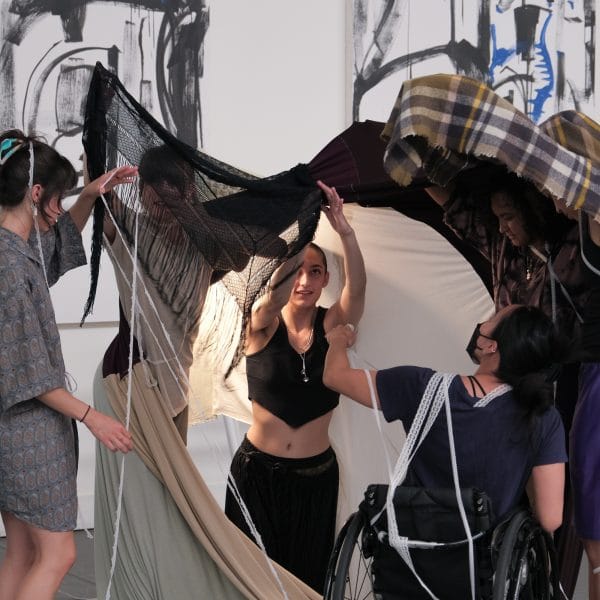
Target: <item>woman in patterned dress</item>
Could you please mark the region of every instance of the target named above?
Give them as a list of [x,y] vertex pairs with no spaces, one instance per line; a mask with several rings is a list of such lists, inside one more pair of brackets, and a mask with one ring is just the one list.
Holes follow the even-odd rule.
[[76,480],[76,456],[72,418],[84,423],[95,437],[111,450],[126,452],[132,448],[130,434],[121,423],[95,410],[65,389],[65,371],[57,328],[48,288],[65,272],[86,262],[80,235],[97,195],[135,175],[135,168],[125,167],[97,179],[84,188],[78,200],[69,212],[62,214],[61,198],[76,182],[76,174],[70,162],[48,145],[17,130],[11,130],[0,135],[0,511],[7,535],[7,550],[0,568],[0,600],[52,599],[75,559],[74,530],[77,516]]

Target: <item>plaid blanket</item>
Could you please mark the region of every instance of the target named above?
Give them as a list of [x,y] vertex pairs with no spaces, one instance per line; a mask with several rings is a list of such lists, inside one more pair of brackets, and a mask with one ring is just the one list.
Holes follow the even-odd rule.
[[529,180],[545,195],[564,200],[567,206],[581,208],[595,217],[600,212],[600,126],[584,115],[570,111],[553,116],[543,126],[538,126],[525,115],[482,83],[466,76],[440,74],[408,80],[404,83],[382,135],[388,144],[384,156],[384,169],[403,188],[424,172],[432,183],[445,187],[459,172],[478,165],[483,161],[504,165],[507,169]]

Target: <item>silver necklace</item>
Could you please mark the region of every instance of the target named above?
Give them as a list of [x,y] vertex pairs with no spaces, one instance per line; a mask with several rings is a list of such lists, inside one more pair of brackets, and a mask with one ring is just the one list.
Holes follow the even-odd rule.
[[314,327],[311,329],[309,337],[307,343],[306,343],[303,351],[299,352],[302,362],[302,367],[300,373],[303,383],[308,383],[310,380],[306,370],[305,356],[312,343],[314,330]]

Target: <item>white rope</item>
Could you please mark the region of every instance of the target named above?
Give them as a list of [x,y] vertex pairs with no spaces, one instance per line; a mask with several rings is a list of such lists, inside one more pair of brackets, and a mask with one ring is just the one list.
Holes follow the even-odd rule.
[[411,558],[408,545],[408,538],[399,534],[393,499],[395,490],[405,479],[408,467],[418,447],[429,431],[422,428],[427,413],[434,414],[435,420],[441,408],[441,404],[435,401],[439,396],[438,390],[442,384],[444,376],[438,373],[434,373],[427,385],[410,429],[407,435],[404,447],[396,464],[395,471],[388,487],[386,502],[388,533],[389,544],[397,551],[422,586],[433,600],[439,600],[417,573]]
[[547,253],[546,255],[533,246],[529,246],[530,250],[541,260],[545,263],[551,278],[551,292],[552,314],[553,322],[556,322],[557,316],[556,283],[558,285],[563,295],[570,305],[574,312],[577,319],[580,323],[583,323],[583,319],[579,313],[568,291],[557,275],[553,266],[550,249],[547,243],[545,247]]
[[[371,373],[368,369],[363,369],[366,376],[369,389],[372,406],[380,434],[382,434],[383,430],[379,413],[379,408],[377,404]],[[385,444],[383,444],[384,453],[385,457],[389,480],[392,481],[393,473],[391,459],[387,448]]]
[[580,243],[580,251],[582,259],[587,268],[591,271],[596,275],[600,276],[600,270],[593,266],[584,253],[583,244],[584,237],[583,234],[583,227],[581,215],[578,215],[578,220]]
[[[184,367],[179,359],[172,340],[160,317],[160,314],[147,287],[144,277],[139,276],[137,284],[141,286],[151,310],[161,327],[167,342],[174,354],[172,358],[168,357],[164,348],[149,321],[148,315],[138,300],[136,306],[138,313],[138,333],[142,330],[142,320],[147,330],[161,353],[164,362],[182,394],[186,395],[188,391],[182,387],[181,379],[189,391],[191,383]],[[105,237],[106,242],[105,247],[111,258],[113,264],[120,274],[122,279],[130,290],[132,285],[127,274],[117,259],[109,242]],[[120,237],[123,246],[131,262],[137,262],[132,253],[117,223],[109,209],[105,197],[101,196],[117,233]],[[224,457],[218,454],[215,447],[202,430],[202,435],[210,450],[221,473],[226,476],[229,471],[223,468]],[[146,377],[147,384],[151,387],[156,387],[157,383],[153,377],[146,363],[157,364],[143,357],[144,352],[141,352],[140,361]],[[177,375],[172,365],[173,361],[180,372],[181,380]],[[141,340],[138,336],[138,341],[142,344]]]
[[[416,571],[410,555],[410,548],[430,549],[446,545],[442,543],[411,540],[399,534],[393,500],[396,488],[404,481],[408,468],[421,444],[428,434],[443,405],[445,406],[452,473],[458,508],[465,532],[468,546],[471,599],[475,600],[475,569],[474,540],[480,536],[473,536],[468,521],[460,489],[456,451],[453,432],[451,408],[448,390],[455,375],[434,373],[427,384],[402,450],[390,479],[385,507],[371,519],[371,524],[375,523],[385,510],[387,515],[388,542],[398,553],[416,578],[433,600],[439,600],[426,584]],[[501,384],[475,403],[474,407],[479,408],[487,406],[491,401],[513,389],[509,384]],[[372,404],[378,429],[382,434],[382,428],[370,371],[364,368]],[[389,471],[389,457],[384,446]]]
[[[188,392],[182,386],[179,377],[170,364],[174,361],[184,382],[189,389],[190,382],[185,369],[179,359],[178,355],[171,338],[161,318],[157,307],[147,287],[143,277],[139,277],[139,282],[152,311],[156,317],[169,348],[172,353],[171,358],[167,355],[156,334],[151,327],[148,319],[136,297],[136,303],[135,307],[146,323],[147,328],[160,351],[166,365],[177,384],[183,396]],[[109,216],[132,264],[132,269],[137,269],[137,254],[132,253],[131,250],[111,212],[105,197],[101,195]],[[131,290],[132,285],[127,275],[122,267],[116,259],[110,244],[104,244],[113,258],[113,263],[117,266],[125,283],[126,283]],[[143,360],[143,352],[140,352],[140,359]],[[134,307],[132,304],[131,310],[133,313]],[[137,222],[138,212],[136,214],[136,224]]]
[[[131,407],[133,374],[133,355],[136,307],[137,303],[137,281],[138,277],[137,260],[133,264],[133,278],[131,304],[131,313],[128,374],[126,419],[125,428],[129,430]],[[110,600],[111,596],[111,586],[115,571],[116,565],[118,543],[120,531],[120,524],[122,512],[122,503],[124,483],[125,459],[125,455],[122,455],[121,460],[119,486],[117,500],[117,507],[116,518],[114,526],[114,537],[111,561],[111,567],[105,596],[105,600]],[[136,212],[134,235],[134,252],[137,257],[137,249],[139,232],[138,227],[138,215]]]
[[456,450],[454,441],[452,419],[448,390],[450,381],[446,380],[446,384],[443,389],[447,423],[447,427],[453,477],[456,495],[459,511],[465,532],[468,540],[469,568],[471,595],[472,600],[475,600],[475,563],[473,537],[467,518],[465,511],[460,488],[456,455]]
[[275,579],[285,600],[290,600],[284,586],[275,568],[274,563],[268,555],[266,548],[258,530],[253,522],[249,511],[241,495],[233,478],[230,473],[227,479],[227,484],[228,488],[232,493],[241,510],[243,516],[257,544],[262,551],[267,564]]
[[487,394],[474,403],[474,407],[478,408],[485,407],[492,401],[496,398],[512,390],[512,386],[508,384],[501,384],[495,388]]
[[[385,443],[394,450],[397,456],[400,452],[400,450],[395,441],[391,438],[390,434],[381,427],[381,422],[378,418],[378,409],[375,414],[384,453],[388,454],[388,448]],[[351,368],[365,368],[358,365],[365,365],[370,370],[378,370],[378,368],[363,357],[359,356],[354,347],[346,349]],[[391,470],[392,459],[388,456],[386,459],[389,464],[387,470]],[[374,394],[371,398],[372,406],[374,401]],[[376,400],[374,405],[376,407]]]
[[[128,395],[127,400],[127,428],[129,424],[129,414],[131,399],[132,364],[133,350],[134,312],[139,314],[146,324],[146,328],[154,340],[170,372],[182,393],[186,393],[182,386],[178,377],[171,364],[173,360],[178,368],[185,384],[190,388],[189,378],[178,356],[171,338],[161,318],[160,314],[143,278],[137,275],[138,266],[137,253],[138,231],[138,213],[136,219],[135,247],[132,253],[109,207],[105,196],[101,195],[104,205],[113,224],[133,265],[133,284],[130,283],[124,270],[115,257],[110,244],[105,244],[124,281],[132,289],[130,334]],[[228,475],[227,484],[239,505],[245,520],[264,556],[270,570],[273,574],[284,599],[288,600],[288,595],[270,557],[267,553],[266,548],[234,481]],[[173,354],[172,358],[168,357],[156,334],[150,325],[148,318],[138,300],[137,287],[139,281],[147,300],[160,325],[166,341]],[[116,565],[116,556],[122,495],[123,491],[123,478],[124,464],[122,464],[119,488],[119,504],[115,526],[115,536],[109,581],[105,600],[110,600],[110,587]],[[222,473],[225,472],[213,446],[203,433]],[[140,361],[144,363],[143,352],[140,352]],[[136,327],[141,332],[141,324]],[[112,175],[104,184],[108,183]]]

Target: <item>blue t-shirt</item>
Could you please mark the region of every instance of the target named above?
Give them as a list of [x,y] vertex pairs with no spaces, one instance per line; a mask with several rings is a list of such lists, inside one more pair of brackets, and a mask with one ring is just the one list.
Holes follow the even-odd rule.
[[[486,492],[491,499],[495,516],[499,520],[520,502],[533,466],[567,462],[564,428],[558,411],[553,407],[530,422],[524,415],[510,391],[493,399],[485,407],[473,407],[477,400],[465,388],[460,377],[456,375],[449,386],[449,393],[460,486],[477,488]],[[377,371],[376,384],[382,410],[387,421],[400,420],[408,432],[427,384],[434,371],[426,368],[404,366]],[[409,469],[409,475],[424,487],[452,487],[453,483],[445,412],[443,408],[415,456]]]

